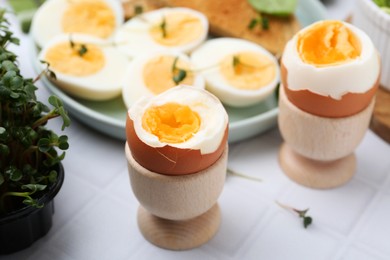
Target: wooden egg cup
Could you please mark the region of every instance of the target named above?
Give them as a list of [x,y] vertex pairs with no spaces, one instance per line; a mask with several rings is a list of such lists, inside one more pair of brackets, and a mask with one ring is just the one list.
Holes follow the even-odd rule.
[[137,218],[139,227],[141,232],[146,239],[153,244],[159,247],[172,250],[184,250],[197,247],[209,241],[216,233],[220,225],[221,220],[221,216],[217,200],[222,191],[225,182],[228,152],[227,145],[222,155],[215,163],[206,169],[193,174],[185,175],[165,175],[153,172],[148,170],[136,162],[131,154],[127,142],[125,146],[125,151],[128,163],[128,170],[132,189],[140,204]]
[[311,188],[324,189],[332,188],[343,185],[353,177],[356,169],[356,160],[353,152],[362,139],[368,128],[375,101],[374,98],[371,102],[364,110],[351,116],[340,118],[331,118],[321,117],[305,112],[298,108],[288,100],[283,87],[281,85],[279,97],[279,112],[278,121],[279,129],[285,142],[282,145],[279,152],[279,163],[282,169],[287,176],[294,181],[300,184]]

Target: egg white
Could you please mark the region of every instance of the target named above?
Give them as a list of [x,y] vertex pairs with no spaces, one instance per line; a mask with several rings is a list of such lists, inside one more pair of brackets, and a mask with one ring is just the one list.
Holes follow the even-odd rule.
[[[69,5],[70,0],[48,0],[43,3],[35,13],[32,20],[31,29],[31,34],[34,41],[38,47],[42,48],[50,39],[59,34],[65,33],[62,28],[61,21],[64,14]],[[124,13],[120,1],[114,0],[104,0],[109,7],[111,7],[115,15],[116,23],[116,29],[124,23]]]
[[[213,95],[206,90],[197,88],[190,86],[181,85],[170,89],[156,96],[148,98],[144,97],[138,100],[128,111],[130,117],[134,123],[134,128],[137,135],[143,142],[152,147],[162,147],[168,145],[174,147],[185,149],[196,149],[201,151],[201,154],[207,154],[216,151],[223,139],[228,122],[228,116],[226,111],[218,98]],[[183,105],[189,106],[191,110],[196,111],[201,119],[201,123],[199,131],[193,137],[182,143],[168,144],[160,141],[158,137],[145,130],[142,126],[142,118],[146,110],[150,107],[163,105],[170,102],[174,102]]]
[[[137,17],[135,17],[126,22],[116,33],[114,41],[115,41],[119,49],[125,54],[131,57],[151,52],[168,50],[180,52],[188,53],[205,41],[208,33],[208,20],[204,14],[189,8],[180,8],[182,7],[170,8],[167,7],[147,12]],[[189,15],[197,17],[201,22],[203,29],[202,33],[198,38],[191,42],[181,45],[171,46],[167,46],[160,44],[153,39],[149,32],[150,27],[160,23],[162,19],[165,15],[173,13],[188,13]]]
[[[99,71],[93,74],[85,76],[75,76],[62,73],[51,67],[50,68],[56,75],[57,79],[53,81],[56,85],[66,92],[76,97],[91,100],[106,100],[111,99],[120,95],[122,90],[122,82],[123,76],[129,63],[128,59],[118,52],[115,47],[107,41],[88,35],[76,34],[72,34],[72,41],[76,42],[94,44],[101,47],[105,60],[104,67]],[[62,34],[56,36],[49,41],[41,51],[38,58],[40,60],[44,60],[47,52],[49,48],[59,43],[70,42],[70,35],[66,34]],[[46,65],[41,63],[42,70],[46,70]]]
[[[249,106],[262,101],[272,94],[280,80],[280,72],[278,63],[275,57],[265,49],[259,45],[246,40],[233,38],[215,38],[207,41],[191,53],[191,60],[196,69],[200,70],[205,77],[206,85],[206,89],[208,90],[218,97],[224,104],[237,107],[242,107]],[[274,79],[268,84],[256,90],[251,90],[239,89],[232,86],[220,72],[218,64],[227,56],[233,55],[240,52],[245,52],[249,51],[262,54],[269,58],[275,68],[276,73]]]
[[[188,56],[182,53],[175,52],[169,51],[162,51],[145,55],[141,55],[133,59],[129,65],[126,71],[124,79],[123,84],[122,94],[123,100],[127,108],[129,108],[140,98],[144,96],[149,97],[156,96],[146,85],[143,76],[143,71],[145,66],[148,62],[156,57],[163,56],[167,56],[178,57],[178,59],[185,62],[190,63],[190,60]],[[194,77],[194,81],[193,86],[198,88],[205,89],[205,84],[203,76],[197,73]]]
[[365,32],[350,24],[343,22],[357,37],[360,41],[362,50],[360,56],[349,62],[331,66],[317,67],[314,65],[305,63],[300,57],[297,47],[297,43],[300,34],[302,34],[313,26],[323,22],[319,21],[303,29],[290,40],[286,45],[282,59],[282,64],[287,68],[287,84],[289,89],[294,90],[309,90],[314,93],[324,96],[329,96],[335,99],[340,100],[345,93],[364,93],[373,87],[378,78],[380,71],[380,63],[378,54],[371,40]]

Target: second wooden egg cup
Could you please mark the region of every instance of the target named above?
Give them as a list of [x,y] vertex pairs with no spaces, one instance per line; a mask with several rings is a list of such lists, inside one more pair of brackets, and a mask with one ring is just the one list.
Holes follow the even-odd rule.
[[209,241],[216,233],[220,224],[221,216],[217,200],[222,191],[225,182],[228,153],[228,148],[226,147],[222,155],[215,163],[205,170],[193,174],[185,175],[165,175],[153,172],[148,170],[136,162],[131,154],[128,144],[126,142],[125,149],[128,165],[128,170],[132,189],[140,204],[137,218],[140,231],[147,240],[159,247],[172,250],[184,250],[197,247]]
[[371,102],[365,109],[358,113],[351,116],[340,118],[332,118],[320,117],[306,112],[298,108],[288,100],[283,87],[281,85],[279,97],[279,108],[278,125],[285,143],[281,147],[279,154],[279,162],[282,169],[288,177],[298,183],[308,187],[323,189],[337,187],[349,181],[355,173],[356,167],[356,160],[353,152],[362,139],[368,128],[374,105],[374,98]]

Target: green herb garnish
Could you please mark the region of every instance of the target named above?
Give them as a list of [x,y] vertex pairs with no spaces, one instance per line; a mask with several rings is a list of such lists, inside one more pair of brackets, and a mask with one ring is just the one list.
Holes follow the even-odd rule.
[[304,228],[307,228],[313,221],[312,217],[308,216],[307,217],[307,213],[309,209],[310,208],[303,210],[299,210],[281,203],[277,201],[276,202],[277,204],[283,208],[293,212],[297,214],[302,219]]
[[172,67],[172,71],[173,75],[172,79],[175,83],[176,85],[178,84],[185,79],[187,75],[187,71],[183,69],[181,69],[176,66],[178,61],[179,57],[176,57],[173,63]]
[[73,40],[71,35],[70,34],[69,39],[70,47],[73,49],[75,49],[79,55],[81,57],[87,53],[88,51],[88,49],[86,45],[81,43],[80,48],[76,49],[76,45]]
[[248,28],[249,30],[253,30],[257,25],[262,26],[260,27],[264,30],[268,30],[269,28],[269,20],[268,18],[261,15],[259,12],[258,17],[251,19],[249,25],[248,23]]
[[162,20],[162,21],[159,26],[161,30],[162,34],[162,37],[165,38],[166,38],[167,34],[166,27],[166,20],[164,16]]
[[143,6],[139,5],[135,5],[134,8],[134,13],[135,15],[139,15],[143,13]]

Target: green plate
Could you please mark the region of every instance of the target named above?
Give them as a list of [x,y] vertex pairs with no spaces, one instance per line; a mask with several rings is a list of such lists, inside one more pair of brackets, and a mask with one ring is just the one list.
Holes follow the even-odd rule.
[[[47,78],[43,77],[42,80],[45,87],[52,93],[56,95],[63,100],[65,106],[71,115],[92,128],[105,134],[121,140],[125,140],[125,128],[126,114],[127,110],[123,102],[121,97],[107,101],[89,101],[75,98],[66,94],[50,82]],[[276,126],[278,110],[276,94],[269,96],[269,98],[262,102],[253,106],[245,108],[236,108],[225,106],[229,116],[229,143],[237,142],[261,133]],[[323,5],[317,0],[300,0],[296,12],[297,17],[303,26],[308,25],[316,21],[321,20],[326,18],[326,11]],[[37,53],[33,51],[32,56],[33,66],[36,72],[40,72],[39,62],[37,58]],[[30,44],[34,45],[32,40]]]

